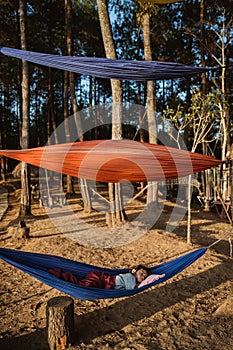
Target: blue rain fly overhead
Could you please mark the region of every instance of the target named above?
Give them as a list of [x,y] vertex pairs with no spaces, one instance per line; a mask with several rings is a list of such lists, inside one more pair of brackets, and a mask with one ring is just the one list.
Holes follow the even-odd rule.
[[165,274],[165,277],[145,286],[131,290],[127,290],[105,289],[86,287],[64,281],[47,272],[50,269],[59,268],[75,275],[81,280],[88,272],[97,270],[109,273],[115,275],[121,273],[129,272],[129,269],[114,269],[104,268],[83,263],[74,261],[53,255],[34,253],[8,249],[0,248],[0,258],[19,269],[25,272],[46,284],[54,288],[81,300],[91,300],[109,298],[116,298],[134,295],[143,291],[150,287],[167,280],[171,278],[186,268],[199,258],[206,252],[206,248],[201,248],[169,261],[150,268],[151,274]]
[[22,50],[0,47],[0,52],[5,55],[25,60],[33,63],[37,65],[41,65],[64,70],[84,75],[91,75],[100,78],[141,81],[156,80],[174,79],[205,72],[214,68],[204,68],[169,62],[151,61],[125,60],[118,60],[103,58],[86,57],[64,56],[55,55]]

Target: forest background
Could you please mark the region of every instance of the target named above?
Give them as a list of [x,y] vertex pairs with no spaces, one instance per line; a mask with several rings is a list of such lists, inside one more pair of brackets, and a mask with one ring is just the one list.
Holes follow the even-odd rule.
[[[233,197],[232,176],[233,105],[232,69],[233,53],[233,2],[229,0],[186,0],[158,6],[151,2],[138,1],[48,0],[22,0],[16,1],[0,0],[0,34],[2,46],[54,54],[97,57],[109,56],[106,52],[97,4],[107,4],[115,52],[118,59],[140,60],[149,59],[174,62],[203,67],[218,67],[206,73],[183,79],[145,82],[122,81],[122,102],[142,105],[148,110],[148,95],[152,90],[153,96],[152,112],[159,124],[158,132],[165,128],[167,120],[175,128],[189,150],[217,157],[224,161],[223,166],[215,171],[205,171],[200,178],[204,200],[211,197],[213,188],[207,186],[211,176],[215,178],[226,201]],[[228,258],[229,246],[227,239],[223,240],[208,250],[205,259],[200,260],[182,275],[170,283],[137,297],[115,302],[111,300],[83,301],[75,300],[77,315],[77,342],[75,349],[131,348],[146,349],[220,349],[227,350],[232,347],[232,259]],[[0,148],[7,149],[31,148],[45,145],[58,126],[72,114],[85,108],[93,109],[95,105],[114,102],[111,81],[88,76],[72,75],[62,71],[35,65],[1,55],[0,84]],[[132,266],[143,261],[147,264],[163,262],[188,250],[184,240],[187,224],[186,218],[177,228],[174,234],[167,231],[166,226],[173,208],[170,200],[157,224],[139,239],[130,244],[115,248],[100,249],[82,245],[67,238],[51,220],[46,213],[46,206],[39,206],[37,200],[32,203],[33,216],[27,217],[26,224],[30,231],[30,239],[23,240],[18,237],[18,217],[19,195],[25,183],[17,179],[18,187],[10,197],[10,206],[3,218],[0,229],[2,247],[57,255],[95,265],[117,267]],[[46,304],[49,299],[60,294],[18,271],[13,272],[12,267],[6,263],[2,268],[2,303],[0,344],[3,349],[47,349],[46,316]],[[215,211],[203,214],[199,207],[193,213],[192,246],[212,246],[219,238],[230,237],[228,218],[217,216]],[[151,142],[149,133],[142,132],[139,120],[131,124],[123,125],[121,137]],[[95,212],[86,214],[75,196],[69,199],[82,221],[103,228],[103,218]],[[1,157],[1,186],[8,188],[7,180],[13,181],[11,173],[17,162]],[[111,138],[113,129],[110,123],[83,135],[84,140],[99,138]],[[129,218],[137,216],[145,204],[144,196],[138,202],[137,208],[130,208]],[[149,55],[145,41],[146,28],[150,38]],[[129,233],[140,230],[131,225]],[[69,222],[64,214],[65,225],[69,227]],[[67,211],[66,207],[57,209],[63,213]],[[21,194],[20,207],[25,204]]]
[[[184,79],[153,82],[153,111],[160,120],[160,126],[165,127],[165,120],[169,120],[178,130],[189,150],[199,152],[226,160],[231,159],[233,131],[232,93],[233,29],[233,5],[230,0],[212,1],[181,1],[163,5],[142,1],[119,1],[112,0],[101,2],[106,4],[111,24],[111,30],[117,59],[139,60],[150,59],[206,67],[218,67],[219,69]],[[0,87],[1,91],[0,148],[7,149],[29,148],[45,145],[50,136],[64,119],[79,110],[114,101],[110,81],[89,76],[76,75],[42,66],[36,66],[14,59],[1,56]],[[2,46],[61,55],[105,57],[106,46],[103,42],[104,35],[100,25],[97,2],[93,1],[31,1],[1,1],[1,15],[0,33]],[[148,95],[150,87],[148,83],[128,81],[122,81],[122,103],[136,103],[149,108]],[[135,139],[151,142],[149,134],[140,131],[140,122],[136,125],[123,125],[121,137]],[[104,138],[112,138],[111,123],[83,135],[83,139]],[[16,163],[1,158],[1,178],[5,179],[6,174],[11,172]],[[146,54],[145,33],[148,28],[150,39],[150,52]],[[224,199],[229,199],[231,183],[225,183]],[[21,87],[26,81],[28,85],[27,100],[25,108],[25,96]],[[207,197],[212,196],[209,189],[204,191]],[[149,28],[145,25],[145,18],[149,19]],[[208,182],[208,173],[202,182]],[[200,130],[205,130],[204,134],[199,135]]]

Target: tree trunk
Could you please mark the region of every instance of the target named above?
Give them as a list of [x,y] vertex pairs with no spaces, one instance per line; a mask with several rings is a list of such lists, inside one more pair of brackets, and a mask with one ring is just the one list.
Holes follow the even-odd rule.
[[[155,100],[154,81],[147,81],[147,114],[148,122],[149,142],[155,144],[157,143],[157,129],[155,112],[156,110],[155,104]],[[143,16],[143,25],[144,47],[144,52],[145,60],[151,61],[152,59],[151,47],[150,34],[150,17],[148,12],[145,12]],[[148,209],[153,211],[155,209],[157,202],[157,182],[148,182],[149,186],[147,192],[147,201]]]
[[[51,139],[50,142],[52,144],[58,144],[58,140],[56,128],[57,128],[54,111],[54,100],[53,83],[52,74],[52,70],[49,66],[49,73],[48,92],[48,111],[50,123],[49,128],[49,133],[48,137]],[[52,130],[52,134],[50,136],[50,134]]]
[[192,179],[192,175],[188,175],[188,195],[187,202],[188,206],[187,229],[187,242],[188,244],[191,243],[191,203],[192,187],[192,182],[191,184]]
[[[1,156],[0,159],[0,180],[6,181],[4,180],[6,180],[5,171],[5,160],[4,158],[6,157]],[[0,131],[0,149],[3,149],[3,145],[2,138],[3,140],[2,132]],[[1,131],[2,130],[2,126],[1,119],[0,120],[0,129]]]
[[[75,117],[76,126],[78,135],[79,142],[84,140],[83,135],[83,128],[79,113],[78,112],[77,101],[75,91],[75,79],[74,74],[73,72],[69,72],[69,81],[71,98],[73,113]],[[67,41],[67,47],[68,55],[72,56],[73,54],[72,39],[72,5],[71,0],[65,0],[66,23]],[[87,183],[86,179],[81,179],[80,184],[81,194],[85,193],[86,195],[87,196],[83,197],[84,205],[84,210],[88,212],[91,210],[91,199],[88,191],[85,191],[86,186],[87,188]]]
[[82,197],[84,204],[84,211],[87,213],[91,213],[92,209],[91,193],[90,192],[88,185],[88,181],[86,179],[80,178],[79,184]]
[[[69,126],[67,122],[68,118],[68,90],[69,78],[68,80],[69,75],[67,71],[65,71],[64,74],[64,89],[63,87],[64,95],[64,117],[65,135],[65,142],[70,142],[70,133]],[[66,178],[66,188],[67,194],[69,194],[74,193],[74,189],[72,185],[72,177],[69,175],[67,175]]]
[[[222,67],[221,74],[221,92],[224,97],[226,102],[230,105],[229,100],[229,92],[230,90],[228,86],[226,77],[228,73],[228,66],[229,62],[227,58],[226,52],[229,48],[229,44],[231,39],[231,34],[230,27],[232,24],[232,20],[226,25],[225,21],[222,22],[222,26],[221,48]],[[229,107],[221,108],[221,120],[223,131],[222,150],[222,154],[221,158],[224,162],[226,160],[227,152],[230,152],[230,118]],[[224,163],[223,168],[223,190],[222,195],[224,200],[226,200],[228,195],[228,190],[227,175],[226,166]],[[223,9],[223,18],[225,14]],[[226,37],[224,36],[226,32]]]
[[[201,0],[200,7],[200,45],[201,63],[202,67],[205,67],[205,63],[204,48],[205,36],[204,23],[205,5],[205,0]],[[206,74],[204,71],[201,76],[202,78],[202,90],[203,94],[206,94],[207,90],[207,87]]]
[[[112,139],[118,140],[122,138],[122,88],[121,81],[117,80],[111,79],[112,99]],[[107,58],[116,59],[116,53],[114,45],[110,22],[106,0],[97,0],[98,10],[99,17],[102,35],[106,56]],[[106,216],[106,223],[112,226],[119,225],[126,219],[126,216],[123,209],[121,211],[122,206],[121,195],[121,184],[109,184],[110,213]],[[112,217],[109,220],[109,214]]]
[[[76,101],[75,86],[75,81],[74,74],[73,72],[69,72],[69,76],[70,90],[73,113],[75,115],[75,119],[79,137],[79,141],[83,141],[83,131],[82,122],[78,113],[77,100]],[[73,55],[72,34],[72,5],[71,0],[65,0],[66,18],[66,23],[67,43],[67,47],[68,55],[71,56]]]
[[[21,144],[21,148],[24,149],[29,147],[29,75],[28,64],[24,59],[22,62],[22,129]],[[21,197],[19,215],[20,217],[24,217],[31,214],[31,203],[30,192],[29,175],[28,168],[27,164],[23,162],[21,170]],[[21,49],[27,50],[26,39],[26,2],[23,0],[19,0],[19,19],[20,25],[21,45]]]
[[[64,72],[64,114],[65,134],[66,142],[70,142],[70,133],[69,126],[67,122],[69,114],[68,109],[68,105],[69,95],[68,91],[69,81],[69,72],[65,71]],[[71,52],[72,50],[72,27],[71,8],[71,4],[70,0],[65,0],[65,8],[66,30],[66,36],[67,48],[67,52]],[[66,187],[67,195],[73,194],[75,193],[73,185],[73,181],[71,176],[67,175],[66,178]]]
[[69,348],[73,344],[74,338],[74,304],[73,300],[69,297],[65,297],[56,297],[49,300],[47,304],[46,315],[47,321],[48,339],[48,343],[51,350],[64,350]]
[[[210,207],[211,189],[210,172],[210,170],[208,169],[206,170],[204,170],[204,205],[205,203],[204,211],[209,212],[210,212]],[[202,147],[204,156],[205,155],[207,155],[207,151],[205,142],[202,142]]]
[[211,209],[210,208],[211,191],[210,171],[209,169],[208,169],[204,171],[205,184],[204,189],[205,190],[204,201],[205,204],[204,211],[209,212],[210,212]]
[[230,187],[229,191],[231,206],[231,218],[233,222],[233,143],[231,146],[231,150],[229,164],[230,169],[229,170],[230,176],[229,187]]
[[[4,86],[2,86],[1,91],[3,102],[3,110],[0,117],[0,148],[3,149],[7,149],[7,118],[8,112],[10,108],[6,102],[8,99],[9,93],[8,89]],[[6,180],[6,171],[7,163],[8,161],[6,157],[2,156],[0,158],[0,179],[4,181]]]

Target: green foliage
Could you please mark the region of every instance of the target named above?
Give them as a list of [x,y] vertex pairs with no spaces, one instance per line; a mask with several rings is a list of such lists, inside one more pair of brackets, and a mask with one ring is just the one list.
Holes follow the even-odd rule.
[[188,130],[189,136],[192,140],[192,144],[190,148],[194,151],[200,143],[207,142],[212,142],[221,137],[221,134],[219,133],[221,121],[223,117],[224,113],[228,107],[228,105],[223,95],[218,91],[213,90],[206,95],[199,90],[195,90],[192,94],[191,100],[191,104],[187,112],[185,114],[184,106],[178,105],[177,109],[175,110],[167,106],[166,110],[163,113],[163,119],[170,122],[179,132],[180,137],[184,131],[184,130]]
[[150,18],[157,15],[159,10],[159,6],[151,2],[137,0],[138,6],[139,4],[138,9],[139,7],[137,14],[137,20],[139,24],[139,27],[142,27],[142,21],[144,14],[149,14],[149,16]]
[[191,105],[188,113],[186,113],[184,122],[189,122],[189,126],[196,130],[198,124],[202,128],[205,124],[212,123],[214,119],[216,122],[221,120],[222,115],[222,111],[227,108],[227,104],[223,95],[218,91],[217,92],[213,90],[207,94],[203,94],[200,90],[196,90],[192,95],[191,101]]
[[[220,135],[220,123],[223,112],[229,108],[229,129],[232,143],[233,134],[233,90],[232,85],[233,71],[230,67],[233,60],[232,22],[233,14],[233,2],[229,0],[214,1],[210,0],[205,0],[204,39],[201,43],[200,28],[200,1],[185,1],[159,6],[134,0],[123,1],[109,0],[108,4],[113,34],[119,59],[143,59],[143,37],[140,25],[140,20],[145,11],[150,14],[152,56],[154,60],[173,61],[188,64],[200,65],[200,51],[204,48],[205,65],[212,66],[221,61],[221,34],[223,34],[223,23],[226,24],[224,38],[226,45],[224,53],[226,66],[225,95],[210,91],[213,85],[212,78],[215,78],[215,85],[221,88],[222,70],[216,70],[206,75],[207,85],[207,97],[190,92],[201,86],[201,76],[196,76],[185,79],[173,81],[155,82],[156,90],[156,104],[158,113],[167,107],[165,114],[185,138],[187,134],[191,145],[194,138],[194,129],[204,124],[204,115],[209,126],[213,120],[215,126],[209,131],[207,139],[211,140]],[[64,2],[53,0],[27,0],[27,38],[28,50],[66,55],[66,32]],[[1,133],[4,145],[14,147],[19,140],[20,110],[20,85],[21,61],[16,59],[1,56],[0,85],[2,97],[0,101],[1,119]],[[75,55],[105,57],[98,16],[96,2],[92,0],[72,0],[72,15],[73,47]],[[31,145],[38,145],[37,136],[40,132],[40,142],[45,142],[47,129],[49,68],[30,64],[30,111]],[[92,78],[92,89],[90,89],[90,77],[75,75],[75,85],[79,109],[94,104],[111,102],[111,89],[109,80]],[[2,46],[20,48],[20,40],[18,26],[18,1],[1,0],[0,5],[0,37]],[[63,72],[53,69],[52,74],[53,105],[57,126],[63,119],[63,92],[64,76]],[[139,103],[145,104],[146,84],[138,84],[132,81],[122,81],[124,102]],[[69,105],[71,114],[73,109]]]

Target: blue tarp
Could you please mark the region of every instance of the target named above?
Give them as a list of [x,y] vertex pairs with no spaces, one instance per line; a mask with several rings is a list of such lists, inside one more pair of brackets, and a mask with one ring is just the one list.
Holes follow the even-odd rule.
[[150,272],[153,274],[165,274],[165,277],[143,287],[131,290],[127,290],[103,289],[86,287],[64,281],[47,272],[49,269],[58,268],[76,275],[81,280],[88,272],[97,270],[107,272],[115,275],[121,273],[125,273],[129,271],[129,269],[114,269],[104,268],[75,261],[52,255],[27,252],[2,248],[0,248],[0,258],[19,269],[25,272],[46,284],[60,291],[82,300],[91,300],[109,298],[116,298],[134,295],[147,289],[159,283],[166,281],[182,271],[198,259],[205,253],[207,248],[201,248],[164,263],[151,267]]
[[153,80],[157,80],[174,79],[201,73],[216,68],[205,68],[186,65],[177,63],[156,61],[123,60],[118,60],[103,58],[85,57],[63,56],[15,49],[4,47],[0,47],[0,52],[5,55],[25,60],[36,64],[78,73],[84,75],[89,75],[101,78],[124,80],[144,81]]

